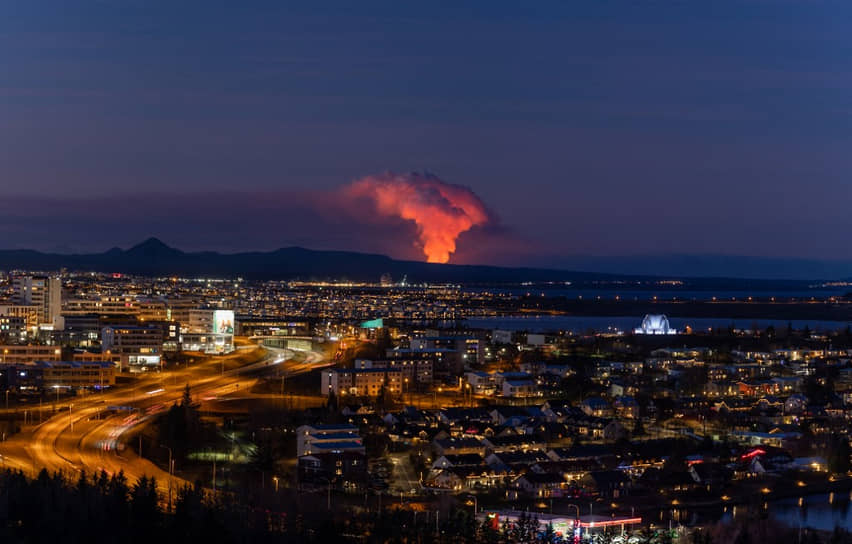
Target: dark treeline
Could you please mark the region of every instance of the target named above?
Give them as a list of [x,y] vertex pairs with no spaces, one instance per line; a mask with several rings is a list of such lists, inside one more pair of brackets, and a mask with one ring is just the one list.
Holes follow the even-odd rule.
[[[350,512],[291,511],[285,514],[245,506],[224,493],[213,498],[200,487],[186,487],[178,491],[172,510],[167,509],[153,479],[143,478],[131,485],[122,474],[109,475],[104,472],[70,481],[42,470],[36,480],[27,479],[21,472],[0,472],[0,542],[13,544],[36,543],[66,544],[203,542],[207,544],[224,543],[325,543],[329,542],[386,543],[488,543],[497,544],[566,542],[549,527],[542,530],[536,517],[523,517],[514,525],[477,522],[468,510],[451,508],[441,515],[431,512],[392,508],[357,514]],[[809,531],[804,534],[764,521],[746,525],[723,524],[690,534],[685,541],[691,544],[739,543],[744,544],[773,541],[797,541],[809,544],[849,544],[852,540],[846,530],[822,535]],[[665,544],[673,541],[673,534],[643,529],[630,542]],[[614,532],[599,539],[601,543],[625,542]]]
[[302,535],[287,535],[279,515],[248,509],[222,499],[210,500],[201,488],[186,487],[178,491],[172,512],[167,511],[153,479],[144,478],[130,484],[121,473],[111,476],[103,472],[91,476],[83,475],[76,481],[69,481],[58,475],[50,475],[43,470],[35,480],[28,479],[20,472],[6,471],[0,475],[0,543],[84,543],[187,542],[202,541],[207,543],[242,542],[306,542]]

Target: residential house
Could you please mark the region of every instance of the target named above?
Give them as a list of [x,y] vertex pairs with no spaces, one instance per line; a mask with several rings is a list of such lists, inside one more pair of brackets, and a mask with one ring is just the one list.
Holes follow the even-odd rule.
[[614,470],[590,472],[581,479],[579,483],[589,494],[608,499],[617,499],[627,494],[631,485],[631,480],[623,471]]
[[543,498],[557,497],[562,496],[562,491],[566,490],[568,486],[568,482],[559,474],[553,473],[540,473],[529,471],[518,477],[513,483],[514,487],[530,497]]
[[438,439],[433,440],[432,445],[436,455],[476,454],[484,456],[486,448],[485,444],[481,440],[471,437],[463,437],[459,438],[451,437]]
[[600,397],[590,397],[583,400],[580,406],[581,410],[587,415],[602,418],[613,417],[615,414],[614,410],[606,400]]

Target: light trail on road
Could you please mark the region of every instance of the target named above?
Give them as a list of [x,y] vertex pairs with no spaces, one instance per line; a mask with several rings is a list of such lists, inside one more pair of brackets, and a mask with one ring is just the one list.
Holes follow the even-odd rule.
[[[20,433],[0,444],[0,467],[19,470],[35,478],[41,469],[71,477],[85,471],[90,474],[103,470],[112,475],[122,470],[130,483],[144,476],[154,477],[162,491],[166,491],[170,477],[173,486],[190,485],[187,481],[171,475],[123,445],[122,437],[149,421],[168,406],[182,398],[185,384],[190,384],[193,396],[199,399],[223,389],[248,390],[256,378],[244,376],[292,361],[286,370],[289,375],[307,372],[326,363],[319,352],[308,351],[304,361],[293,360],[293,350],[260,346],[266,353],[260,360],[230,370],[218,371],[221,360],[211,359],[195,365],[141,378],[130,387],[96,393],[59,405],[56,414],[27,433]],[[109,407],[131,407],[135,413],[112,413]]]

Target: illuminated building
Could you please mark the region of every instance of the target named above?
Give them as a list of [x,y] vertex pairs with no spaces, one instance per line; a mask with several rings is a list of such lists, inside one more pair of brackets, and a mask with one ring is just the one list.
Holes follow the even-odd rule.
[[308,455],[333,452],[352,451],[364,453],[365,449],[356,426],[349,424],[324,424],[322,425],[304,425],[297,428],[297,457]]
[[357,359],[354,364],[356,369],[387,369],[401,372],[404,382],[410,383],[413,387],[416,384],[431,384],[433,381],[433,361],[429,359],[395,360],[375,360]]
[[311,323],[306,320],[278,319],[266,319],[260,318],[254,319],[241,317],[237,319],[237,334],[244,336],[308,336],[311,332]]
[[42,379],[44,387],[60,386],[76,388],[83,387],[98,387],[114,385],[116,368],[114,364],[110,362],[47,361],[38,361],[34,364],[42,368]]
[[321,371],[321,394],[327,396],[332,392],[336,395],[350,395],[372,397],[379,396],[383,387],[390,395],[398,395],[402,394],[403,373],[400,369],[378,368],[370,368],[368,369],[333,369]]
[[111,352],[78,351],[72,354],[72,360],[75,362],[107,362],[116,367],[120,367],[120,356]]
[[469,335],[440,335],[416,336],[411,339],[410,344],[411,349],[417,351],[436,350],[460,353],[464,362],[471,364],[477,364],[483,361],[485,342],[468,334]]
[[235,325],[235,313],[231,310],[209,309],[194,309],[189,311],[189,323],[187,329],[180,334],[180,349],[188,351],[198,351],[206,353],[228,353],[234,350],[233,340]]
[[56,346],[34,345],[4,345],[0,347],[0,362],[7,363],[22,363],[31,362],[36,360],[47,361],[59,361],[62,357],[62,351],[60,347]]
[[[642,518],[631,516],[614,516],[586,515],[575,517],[565,514],[534,513],[532,518],[537,519],[540,531],[545,531],[550,527],[558,537],[566,539],[573,537],[573,542],[579,542],[583,539],[588,539],[591,534],[614,530],[622,533],[634,526],[642,523]],[[482,522],[486,521],[496,530],[500,530],[505,526],[511,527],[516,524],[522,519],[530,516],[530,512],[524,511],[505,510],[507,511],[483,511],[476,514],[476,518]]]
[[25,318],[20,316],[16,316],[0,315],[0,335],[9,340],[14,341],[25,341],[27,334],[27,323]]
[[62,316],[72,316],[93,314],[104,315],[134,315],[143,320],[165,320],[167,315],[165,303],[161,301],[142,300],[132,296],[105,296],[93,298],[81,298],[69,299],[63,303]]
[[334,484],[351,490],[362,487],[368,477],[366,451],[356,426],[348,424],[327,424],[325,425],[304,425],[296,429],[297,441],[298,475],[300,484],[309,483],[329,485]]
[[62,291],[61,281],[58,277],[40,276],[21,276],[14,279],[15,298],[19,304],[37,307],[39,325],[57,326],[61,312]]
[[186,332],[201,333],[213,332],[215,309],[196,309],[189,310]]
[[540,396],[543,394],[539,391],[537,384],[532,380],[504,380],[502,384],[502,393],[503,397],[521,398]]
[[[179,349],[182,351],[195,351],[210,354],[220,354],[229,353],[234,350],[233,335],[208,332],[209,333],[182,333],[180,336]],[[168,347],[177,349],[178,345],[172,345],[170,342]]]
[[677,334],[676,330],[670,327],[668,319],[665,315],[646,314],[639,328],[634,329],[634,334],[653,335],[668,335]]
[[20,392],[33,392],[52,389],[69,389],[111,386],[115,384],[116,366],[110,362],[47,361],[33,361],[25,363],[7,364],[0,365],[0,373],[8,375],[8,385]]
[[19,317],[24,319],[25,327],[28,331],[37,329],[40,322],[40,307],[33,305],[17,305],[5,304],[0,306],[0,315],[10,317]]
[[101,335],[103,352],[107,351],[120,356],[122,370],[137,372],[154,369],[158,369],[161,363],[161,355],[163,344],[163,330],[158,327],[124,326],[109,327],[104,328]]
[[459,375],[463,370],[463,359],[462,354],[455,350],[435,349],[407,349],[395,348],[386,350],[385,359],[395,361],[405,361],[412,362],[424,360],[431,360],[433,369],[433,379],[440,381],[448,381],[453,377]]

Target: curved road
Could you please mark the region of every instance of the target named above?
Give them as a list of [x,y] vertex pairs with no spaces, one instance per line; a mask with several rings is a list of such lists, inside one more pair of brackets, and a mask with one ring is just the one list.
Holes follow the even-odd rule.
[[[64,404],[57,414],[28,432],[21,432],[0,445],[0,466],[19,469],[34,477],[42,468],[74,478],[83,470],[89,473],[105,470],[109,473],[116,473],[123,470],[130,483],[143,476],[155,477],[163,493],[169,489],[169,474],[150,462],[139,457],[129,448],[122,449],[122,436],[182,398],[185,384],[189,383],[193,397],[228,394],[240,389],[247,390],[254,380],[247,375],[284,365],[286,375],[298,374],[326,364],[318,352],[307,352],[304,362],[292,360],[293,350],[262,347],[265,352],[260,360],[226,371],[220,359],[211,359],[187,368],[169,371],[141,378],[135,384],[106,392],[92,394]],[[179,487],[188,483],[173,476],[170,481]],[[123,408],[117,411],[107,409],[116,406]]]

